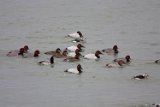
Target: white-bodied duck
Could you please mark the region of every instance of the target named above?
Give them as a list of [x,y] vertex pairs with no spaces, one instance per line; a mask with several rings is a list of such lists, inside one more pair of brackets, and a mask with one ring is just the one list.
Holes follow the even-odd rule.
[[82,69],[81,65],[79,63],[76,68],[71,68],[64,71],[65,72],[77,74],[81,74],[83,72]]
[[99,59],[100,58],[100,54],[103,54],[98,50],[94,53],[96,54],[91,53],[91,54],[84,55],[84,58],[87,59]]

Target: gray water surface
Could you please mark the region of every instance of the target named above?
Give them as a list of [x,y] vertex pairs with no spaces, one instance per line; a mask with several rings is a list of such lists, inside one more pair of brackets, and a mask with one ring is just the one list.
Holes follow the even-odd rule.
[[[71,0],[69,1],[63,0],[2,0],[0,2],[0,106],[5,107],[76,107],[126,107],[160,102],[160,66],[153,63],[155,59],[160,59],[160,0]],[[106,63],[110,62],[115,58],[111,55],[102,55],[100,61],[88,60],[82,59],[80,62],[74,63],[66,63],[61,60],[63,59],[55,59],[55,63],[54,67],[46,66],[40,66],[36,63],[42,60],[49,60],[49,56],[43,54],[44,52],[55,49],[58,47],[62,49],[75,44],[71,42],[72,38],[66,38],[67,34],[77,31],[80,30],[84,35],[86,39],[86,43],[83,44],[86,48],[83,54],[91,53],[99,49],[109,48],[116,44],[118,45],[120,53],[119,52],[118,57],[122,57],[128,54],[131,56],[132,60],[131,64],[123,68],[109,68],[105,67]],[[31,53],[36,49],[40,49],[41,53],[40,58],[7,57],[5,54],[11,50],[18,49],[27,44],[30,48]],[[74,67],[79,63],[82,65],[84,73],[81,75],[68,74],[63,72],[66,68]],[[131,80],[133,75],[148,73],[150,76],[148,80],[137,81]]]

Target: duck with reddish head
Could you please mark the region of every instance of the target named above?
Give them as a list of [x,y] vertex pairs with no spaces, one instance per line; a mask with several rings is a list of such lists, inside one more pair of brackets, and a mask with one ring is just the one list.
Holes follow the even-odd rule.
[[23,57],[25,58],[29,58],[36,57],[34,58],[39,57],[40,51],[39,50],[35,50],[33,55],[32,53],[27,53],[23,54]]
[[62,61],[69,62],[75,62],[80,61],[80,57],[79,59],[80,55],[81,54],[76,54],[75,57],[72,57],[66,58]]
[[66,55],[70,57],[75,57],[76,54],[80,54],[81,56],[80,51],[79,49],[74,50],[76,51],[70,52]]
[[100,58],[100,54],[102,54],[98,49],[95,53],[95,54],[92,53],[85,55],[84,56],[85,59],[95,59],[95,60]]
[[52,55],[50,58],[50,61],[41,61],[37,63],[40,65],[53,65],[54,63],[54,57]]
[[[10,57],[17,56],[18,56],[20,52],[22,55],[22,51],[23,49],[23,53],[27,53],[29,48],[26,44],[23,48],[24,49],[20,48],[19,50],[14,50],[10,51],[5,55]],[[20,51],[21,49],[21,53]]]
[[84,49],[85,47],[83,45],[79,44],[76,46],[71,46],[66,48],[68,51],[73,52],[77,50],[75,49],[79,49],[81,52],[83,47]]
[[81,70],[83,70],[80,64],[78,64],[76,68],[71,68],[64,71],[65,72],[76,74],[80,74],[84,71]]
[[61,49],[59,48],[58,48],[54,51],[50,51],[43,53],[47,55],[51,55],[60,54],[61,53]]
[[77,39],[83,39],[83,36],[81,32],[79,31],[77,31],[77,32],[69,34],[68,33],[68,37],[69,37]]
[[126,57],[124,58],[118,58],[113,60],[114,62],[118,62],[120,60],[124,62],[125,64],[130,63],[131,58],[130,55],[126,55]]
[[113,48],[111,48],[103,49],[102,52],[109,54],[118,54],[119,53],[118,48],[118,46],[116,45],[114,45]]

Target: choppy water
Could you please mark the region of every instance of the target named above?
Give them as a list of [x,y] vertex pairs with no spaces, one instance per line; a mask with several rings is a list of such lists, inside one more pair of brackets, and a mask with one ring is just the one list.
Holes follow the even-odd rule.
[[[49,107],[53,106],[62,107],[123,107],[134,106],[144,104],[150,104],[156,102],[160,102],[160,66],[152,63],[155,60],[160,58],[160,0],[79,0],[72,0],[68,1],[64,0],[7,0],[1,0],[0,3],[0,105],[4,107]],[[31,52],[38,48],[42,52],[55,49],[58,47],[62,49],[75,44],[70,42],[71,39],[65,37],[67,34],[80,30],[86,38],[86,43],[84,44],[86,48],[83,54],[93,52],[98,49],[108,48],[116,44],[119,46],[120,54],[119,52],[118,58],[130,53],[132,60],[131,65],[123,68],[106,68],[105,64],[113,60],[114,56],[103,55],[100,61],[87,60],[83,59],[77,63],[66,63],[61,60],[63,59],[55,59],[56,62],[53,68],[49,66],[38,66],[37,62],[41,60],[45,60],[50,57],[43,54],[37,59],[32,58],[26,59],[14,57],[6,57],[6,53],[11,50],[18,49],[28,43]],[[85,72],[81,75],[77,75],[67,74],[63,72],[66,69],[77,65],[79,62],[82,66]],[[150,76],[148,80],[140,81],[131,80],[131,77],[137,74],[141,74],[147,72]]]

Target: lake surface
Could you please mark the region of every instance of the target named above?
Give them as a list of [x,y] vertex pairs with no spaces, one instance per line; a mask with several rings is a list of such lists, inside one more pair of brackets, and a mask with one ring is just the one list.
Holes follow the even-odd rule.
[[[128,107],[146,104],[160,103],[160,66],[153,63],[155,59],[160,59],[160,0],[68,0],[1,0],[0,3],[0,106],[5,107],[85,107]],[[100,61],[88,60],[82,59],[80,62],[74,63],[67,63],[62,61],[63,59],[55,59],[54,67],[46,66],[39,66],[36,62],[43,60],[49,60],[50,56],[44,55],[43,53],[50,50],[54,50],[58,47],[62,49],[75,44],[70,41],[73,39],[65,37],[68,34],[80,30],[86,38],[86,43],[82,44],[86,47],[82,54],[92,53],[98,50],[111,47],[117,43],[120,52],[117,57],[122,57],[129,54],[131,56],[132,60],[130,65],[123,68],[109,68],[105,67],[106,63],[111,62],[115,57],[111,55],[102,55]],[[6,53],[12,50],[18,49],[27,44],[32,52],[38,48],[41,52],[40,58],[7,57]],[[80,63],[82,66],[84,71],[81,75],[77,75],[65,73],[63,71],[70,67],[74,67]],[[135,75],[145,73],[149,73],[149,79],[140,81],[132,80],[130,79]]]

